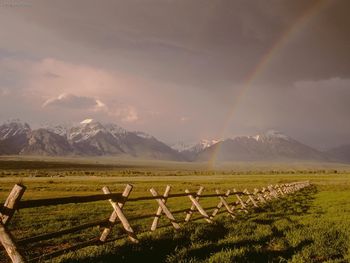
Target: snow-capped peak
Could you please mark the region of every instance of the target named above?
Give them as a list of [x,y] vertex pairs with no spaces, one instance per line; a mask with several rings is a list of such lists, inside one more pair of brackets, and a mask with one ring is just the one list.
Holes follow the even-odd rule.
[[198,142],[194,143],[179,142],[170,146],[170,147],[179,152],[189,151],[194,152],[199,152],[221,141],[219,140],[203,139]]
[[266,137],[271,138],[279,138],[288,140],[289,138],[290,137],[286,135],[279,131],[275,130],[268,130],[265,134]]
[[117,125],[112,123],[109,123],[104,125],[105,129],[110,133],[116,138],[120,138],[120,137],[125,135],[129,132],[128,131],[121,127]]
[[190,149],[196,145],[196,143],[188,143],[181,141],[174,144],[171,144],[170,147],[175,150],[179,152],[182,152]]
[[24,123],[17,119],[13,120],[9,120],[7,121],[2,125],[0,127],[0,139],[6,139],[6,138],[20,134],[26,134],[31,130],[30,126],[26,123]]
[[72,127],[69,131],[67,135],[68,139],[75,142],[78,142],[89,139],[90,137],[94,136],[100,132],[107,133],[107,132],[104,126],[100,123],[92,119],[87,119],[83,121],[77,126]]
[[275,130],[269,130],[264,133],[252,136],[242,136],[244,139],[244,137],[253,139],[257,141],[258,142],[263,141],[265,139],[272,139],[276,138],[280,139],[289,140],[290,138],[290,137],[286,135],[279,131]]
[[260,137],[260,135],[256,135],[251,137],[257,141],[259,141]]
[[49,131],[54,133],[58,135],[66,137],[67,134],[70,128],[70,126],[66,125],[65,125],[61,124],[63,125],[50,126],[48,125],[43,127],[45,128]]
[[201,145],[203,149],[207,148],[219,142],[221,140],[217,140],[213,139],[212,140],[206,139],[202,139],[199,143],[199,145]]
[[135,131],[134,134],[142,138],[148,139],[152,139],[154,137],[146,133],[139,131]]
[[243,136],[238,136],[233,138],[236,139],[251,139],[256,141],[257,142],[262,142],[266,140],[275,139],[280,139],[288,140],[292,139],[288,136],[279,131],[275,130],[269,130],[265,132],[260,134],[255,135]]
[[86,119],[80,122],[80,124],[89,124],[94,122],[94,119],[93,119],[87,118],[89,119]]

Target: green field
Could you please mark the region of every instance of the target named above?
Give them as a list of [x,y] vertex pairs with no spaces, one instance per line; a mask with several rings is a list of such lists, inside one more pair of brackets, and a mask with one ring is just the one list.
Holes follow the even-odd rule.
[[[19,160],[11,157],[0,160],[0,202],[3,202],[15,183],[23,183],[27,188],[22,200],[64,196],[100,194],[103,186],[108,185],[112,192],[122,192],[127,182],[134,186],[130,197],[150,196],[149,188],[153,187],[161,194],[167,184],[172,186],[171,193],[183,193],[185,189],[197,191],[200,185],[205,187],[203,194],[213,193],[216,188],[223,192],[234,187],[238,190],[259,188],[271,184],[310,180],[313,186],[300,192],[273,202],[257,209],[251,210],[249,214],[238,212],[235,220],[225,213],[215,218],[215,224],[208,224],[196,214],[193,219],[199,219],[183,226],[180,231],[165,227],[152,233],[148,232],[153,219],[132,220],[138,216],[155,214],[158,205],[154,200],[125,203],[124,211],[131,224],[139,235],[141,243],[133,244],[126,239],[114,241],[102,246],[91,246],[48,261],[65,262],[161,262],[348,262],[350,258],[350,170],[348,166],[336,164],[225,164],[214,172],[199,164],[128,162],[117,163],[113,160],[57,160],[47,159]],[[9,226],[14,236],[19,239],[58,230],[109,217],[113,209],[106,200],[92,203],[63,205],[52,207],[20,210],[16,213]],[[99,236],[100,230],[97,226],[80,232],[23,247],[23,252],[29,257],[33,257]],[[171,211],[186,209],[192,205],[187,197],[169,199],[168,204]],[[204,207],[214,207],[220,201],[216,198],[207,198],[199,200]],[[119,224],[112,234],[112,239],[123,235]],[[164,227],[170,223],[162,216],[159,224]],[[185,213],[174,214],[177,219],[183,220]],[[5,255],[2,251],[1,258],[6,263]],[[229,201],[235,201],[235,197],[230,197]]]

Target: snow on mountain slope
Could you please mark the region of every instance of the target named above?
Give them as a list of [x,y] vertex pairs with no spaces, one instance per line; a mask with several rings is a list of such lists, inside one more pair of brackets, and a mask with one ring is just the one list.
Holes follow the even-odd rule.
[[26,123],[23,123],[19,120],[10,120],[1,125],[0,128],[0,140],[4,140],[14,136],[24,135],[28,134],[31,130],[30,126]]
[[297,141],[288,136],[276,131],[269,131],[265,133],[253,136],[241,136],[231,139],[227,139],[212,146],[207,148],[198,154],[196,160],[204,161],[209,160],[215,155],[218,161],[256,161],[279,160],[309,160],[326,161],[327,157],[325,154]]
[[154,137],[146,133],[140,131],[136,131],[132,133],[134,133],[134,134],[145,139],[150,139],[154,138]]
[[[12,153],[48,155],[86,155],[90,156],[113,155],[121,155],[137,157],[180,161],[183,160],[182,156],[168,146],[151,135],[141,132],[132,132],[128,131],[114,123],[103,124],[93,119],[89,118],[72,125],[62,125],[50,126],[46,125],[42,128],[37,130],[31,131],[26,135],[26,141],[22,142],[21,147],[16,147],[16,151],[11,150]],[[8,131],[4,125],[3,133],[6,135]],[[0,154],[8,153],[8,151],[3,151],[0,147]],[[4,148],[9,150],[9,145],[5,144]]]
[[31,128],[27,123],[23,123],[18,120],[13,120],[5,122],[3,125],[0,125],[0,154],[18,154],[28,142],[28,138],[31,132]]
[[194,143],[192,143],[178,142],[178,143],[171,145],[171,148],[181,153],[181,152],[185,152],[187,151],[191,152],[195,152],[197,153],[219,142],[219,140],[215,140],[203,139],[198,142]]
[[92,137],[97,135],[99,133],[108,133],[108,132],[102,124],[98,122],[91,119],[88,119],[81,122],[77,125],[72,127],[68,132],[67,136],[68,140],[73,142],[78,143],[82,141],[87,140]]
[[190,149],[196,145],[196,143],[188,143],[182,142],[178,142],[174,144],[171,144],[170,146],[171,148],[179,152],[182,152]]
[[121,127],[117,125],[112,123],[109,123],[104,125],[105,129],[114,136],[114,137],[119,139],[125,137],[128,132],[128,131]]
[[335,161],[333,160],[349,161],[349,147],[345,146],[328,153],[324,153],[310,147],[280,132],[272,130],[253,136],[241,136],[221,141],[204,139],[197,143],[178,143],[170,147],[152,136],[142,132],[130,132],[114,123],[104,124],[90,118],[73,125],[60,125],[32,130],[28,124],[17,121],[9,121],[0,126],[0,154],[57,155],[76,155],[99,156],[105,155],[120,156],[131,156],[137,158],[145,158],[180,161],[207,161],[212,159],[215,154],[217,161],[267,161],[290,160]]
[[192,161],[196,159],[198,154],[199,154],[207,148],[208,148],[214,145],[219,142],[219,140],[215,140],[203,139],[196,143],[188,143],[180,142],[175,144],[171,146],[171,148],[182,154],[187,160]]

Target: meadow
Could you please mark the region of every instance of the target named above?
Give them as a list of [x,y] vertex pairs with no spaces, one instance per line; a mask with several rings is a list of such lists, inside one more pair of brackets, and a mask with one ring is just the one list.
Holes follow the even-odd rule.
[[[134,185],[130,198],[151,195],[148,189],[152,187],[162,194],[167,184],[172,186],[171,193],[184,193],[185,188],[195,192],[201,186],[205,187],[203,194],[213,194],[216,188],[223,192],[234,187],[238,190],[259,188],[271,184],[310,180],[312,187],[252,210],[248,214],[237,212],[235,221],[225,213],[217,217],[214,224],[208,224],[196,213],[194,217],[195,221],[185,224],[178,231],[166,226],[170,223],[163,215],[160,220],[160,228],[151,234],[149,231],[153,218],[135,219],[140,216],[155,214],[158,206],[154,200],[150,200],[126,203],[124,209],[126,215],[141,241],[136,245],[125,239],[119,239],[101,246],[90,246],[47,261],[50,262],[242,262],[350,262],[350,169],[347,165],[325,164],[295,164],[287,166],[279,164],[270,165],[264,164],[247,165],[239,164],[233,165],[225,164],[221,169],[209,170],[199,164],[139,163],[122,162],[118,164],[110,160],[82,160],[18,160],[11,158],[0,160],[0,202],[4,201],[15,183],[23,183],[27,188],[22,200],[79,195],[102,194],[101,188],[106,185],[115,193],[122,192],[127,183]],[[113,209],[107,200],[92,203],[64,205],[20,210],[16,213],[9,226],[16,240],[58,230],[109,217]],[[97,226],[80,232],[32,244],[22,248],[27,257],[35,257],[98,236],[101,230]],[[187,209],[192,205],[187,197],[168,199],[168,206],[171,211]],[[214,207],[219,202],[217,198],[204,198],[199,201],[205,207]],[[113,239],[124,235],[118,223],[112,234]],[[186,215],[182,212],[173,215],[180,220]],[[1,251],[1,262],[7,262],[5,254]],[[233,196],[228,201],[235,201]]]

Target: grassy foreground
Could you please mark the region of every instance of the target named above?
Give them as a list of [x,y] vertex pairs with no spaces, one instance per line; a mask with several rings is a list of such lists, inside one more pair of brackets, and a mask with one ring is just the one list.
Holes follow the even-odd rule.
[[[58,170],[71,176],[29,177],[38,171],[27,167],[23,170],[13,169],[8,165],[0,180],[0,203],[4,200],[14,184],[20,181],[28,187],[23,199],[28,199],[78,195],[85,195],[101,193],[101,188],[107,184],[113,192],[121,192],[127,182],[135,186],[130,197],[149,196],[149,188],[154,187],[161,194],[167,184],[172,186],[172,193],[184,192],[186,188],[195,192],[201,184],[205,189],[204,193],[214,193],[215,189],[225,190],[234,188],[238,190],[251,189],[277,183],[310,180],[314,186],[255,210],[248,214],[237,213],[237,220],[232,220],[226,213],[215,219],[215,224],[208,224],[202,219],[183,226],[181,230],[176,232],[170,228],[162,228],[153,233],[146,232],[150,227],[153,219],[131,220],[139,215],[154,214],[157,208],[155,200],[126,203],[124,210],[131,224],[139,235],[141,242],[135,245],[126,240],[114,241],[102,246],[91,246],[48,261],[49,262],[229,262],[350,262],[349,242],[350,234],[350,174],[344,171],[334,173],[321,171],[297,172],[258,172],[254,173],[226,172],[194,172],[189,169],[167,170],[161,168],[153,169],[149,167],[143,170],[119,166],[117,170],[105,167],[100,174],[87,175],[91,168],[75,166],[71,169],[59,167],[45,168],[45,173],[56,174]],[[17,212],[10,225],[11,231],[17,239],[54,231],[100,219],[108,218],[113,209],[108,202],[96,202],[82,205],[65,205],[35,209],[25,209]],[[99,236],[101,230],[97,227],[76,233],[23,247],[23,251],[29,258]],[[189,208],[191,204],[188,198],[178,198],[167,201],[171,211]],[[220,201],[212,197],[200,201],[204,207],[214,206]],[[114,238],[121,235],[120,228],[116,227],[112,234]],[[0,251],[0,262],[6,262],[6,256]],[[184,219],[184,213],[174,214],[176,219]],[[168,225],[168,221],[162,217],[160,221],[161,226]],[[229,201],[236,200],[232,196]],[[102,171],[97,166],[96,171]]]
[[[339,218],[327,216],[327,208],[323,211],[324,215],[320,217],[317,211],[313,211],[313,204],[318,193],[315,186],[287,198],[272,203],[246,216],[241,216],[234,221],[227,217],[222,217],[214,225],[207,225],[203,223],[194,223],[177,232],[170,230],[160,231],[154,235],[146,234],[142,235],[140,244],[136,245],[125,242],[110,244],[101,250],[93,247],[84,249],[76,253],[72,253],[58,259],[54,262],[166,262],[170,263],[185,262],[207,262],[211,263],[234,262],[346,262],[350,261],[349,246],[350,225]],[[115,246],[119,246],[117,250]]]

